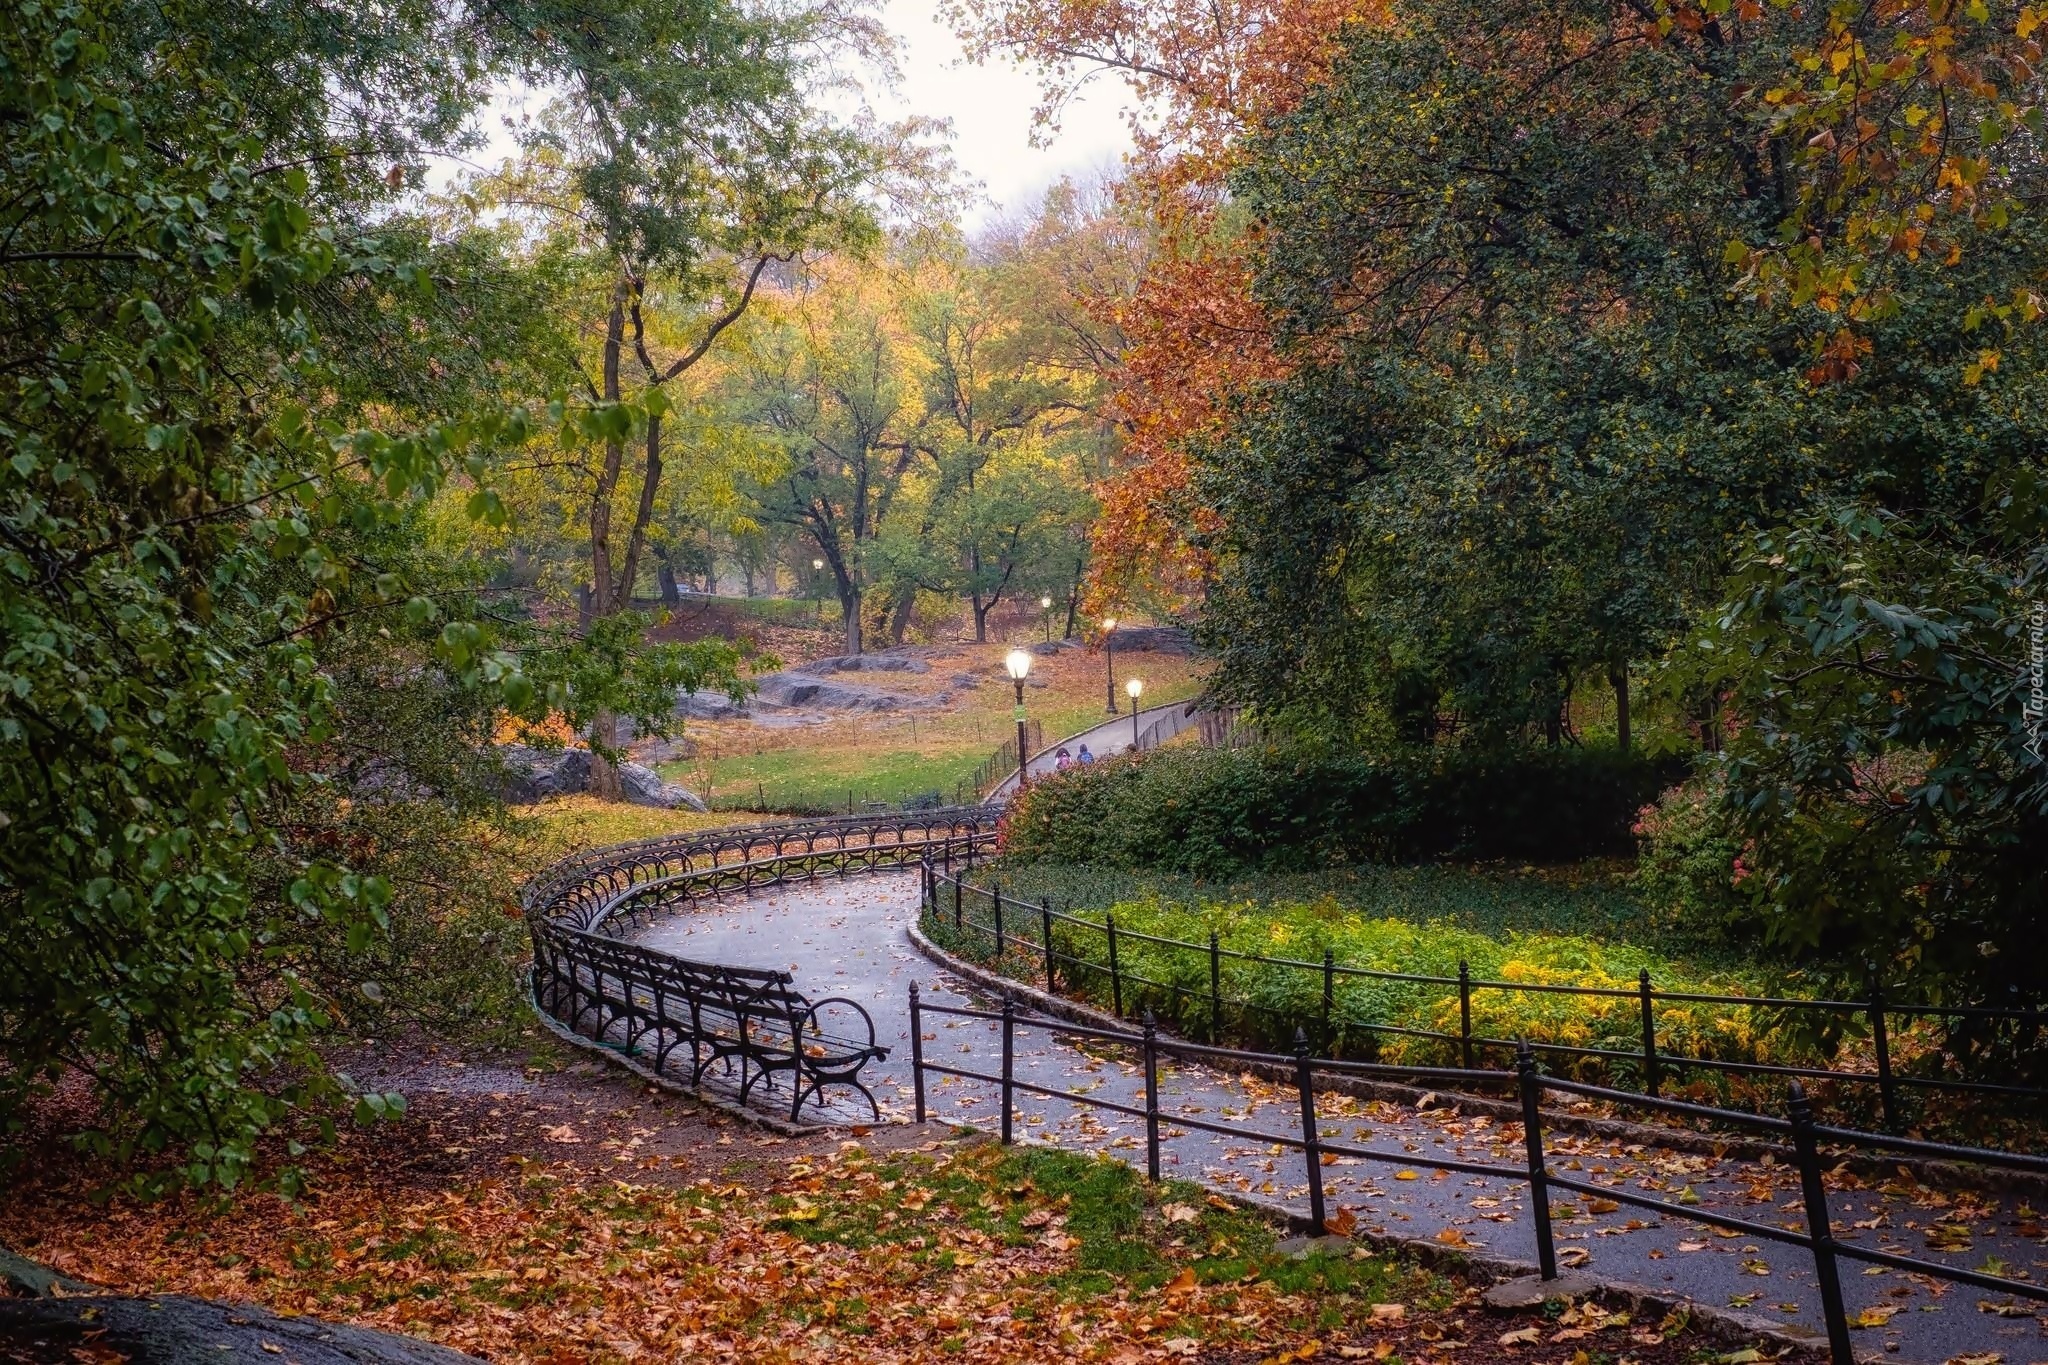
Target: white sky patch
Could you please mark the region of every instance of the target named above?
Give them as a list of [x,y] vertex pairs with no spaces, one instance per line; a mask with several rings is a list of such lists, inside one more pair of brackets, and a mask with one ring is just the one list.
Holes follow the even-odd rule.
[[980,184],[983,197],[964,214],[970,229],[1003,211],[1028,212],[1046,189],[1064,175],[1084,180],[1104,171],[1114,172],[1131,144],[1125,114],[1134,104],[1121,81],[1107,75],[1089,82],[1081,97],[1069,102],[1049,146],[1034,147],[1032,114],[1040,95],[1035,75],[1002,58],[980,66],[967,62],[952,30],[934,14],[929,0],[884,0],[880,10],[886,24],[903,40],[901,85],[895,92],[877,91],[878,112],[893,118],[912,113],[951,120],[954,157],[964,177]]
[[[1040,98],[1036,75],[1003,58],[979,65],[967,61],[958,37],[934,13],[929,0],[882,0],[879,14],[901,41],[899,84],[887,89],[870,72],[863,82],[877,117],[890,121],[915,114],[945,120],[951,125],[953,156],[962,179],[976,194],[963,213],[963,226],[970,231],[1005,213],[1029,214],[1047,188],[1064,176],[1083,181],[1115,175],[1132,145],[1126,115],[1136,105],[1123,83],[1111,74],[1096,77],[1064,107],[1058,128],[1034,146],[1033,112]],[[519,151],[512,124],[541,110],[547,99],[541,92],[517,86],[501,91],[482,112],[478,125],[486,141],[463,157],[437,156],[427,166],[427,188],[438,193],[466,172],[493,170]]]

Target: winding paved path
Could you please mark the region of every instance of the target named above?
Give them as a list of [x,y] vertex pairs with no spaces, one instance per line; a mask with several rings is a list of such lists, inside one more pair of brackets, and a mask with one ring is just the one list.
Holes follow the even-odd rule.
[[[1065,747],[1075,754],[1085,744],[1096,757],[1106,757],[1132,748],[1135,734],[1140,748],[1150,749],[1197,725],[1192,698],[1145,708],[1138,712],[1135,730],[1130,712],[1106,719],[1093,727],[1058,740],[1032,756],[1025,767],[1028,775],[1034,778],[1047,775],[1056,770],[1058,748]],[[1013,772],[990,791],[987,800],[1006,801],[1014,794],[1017,778]]]
[[[912,1103],[906,988],[915,980],[931,1004],[989,1004],[910,947],[904,932],[917,916],[916,874],[888,873],[703,903],[640,931],[638,940],[687,957],[792,970],[806,994],[852,996],[870,1010],[891,1058],[871,1071],[887,1117],[908,1119]],[[1556,1205],[1559,1255],[1594,1274],[1821,1332],[1811,1261],[1802,1249],[1723,1235],[1696,1223],[1657,1221],[1625,1207],[1595,1214],[1585,1200],[1561,1196]],[[1300,1156],[1258,1139],[1257,1131],[1299,1131],[1293,1092],[1196,1066],[1169,1066],[1160,1078],[1164,1111],[1245,1123],[1243,1139],[1166,1128],[1165,1173],[1305,1213]],[[1352,1210],[1365,1231],[1461,1244],[1532,1264],[1535,1254],[1522,1183],[1422,1171],[1344,1159],[1324,1173],[1331,1208]],[[1992,1256],[2034,1279],[2048,1273],[2048,1248],[2022,1200],[1941,1194],[1901,1183],[1872,1190],[1831,1182],[1832,1212],[1845,1240],[1978,1269]],[[2025,1305],[2009,1318],[1980,1308],[1981,1291],[1887,1270],[1871,1275],[1842,1262],[1849,1311],[1897,1309],[1887,1324],[1854,1332],[1858,1350],[1926,1364],[1996,1353],[2006,1365],[2048,1361],[2048,1332]],[[1554,1134],[1548,1141],[1553,1165],[1590,1181],[1678,1195],[1688,1187],[1701,1206],[1755,1221],[1803,1227],[1796,1175],[1785,1168]],[[1520,1159],[1520,1144],[1502,1145],[1489,1118],[1327,1094],[1317,1097],[1326,1136],[1380,1148],[1510,1164]],[[1042,1085],[1142,1103],[1136,1066],[1074,1046],[1043,1030],[1018,1030],[1017,1075]],[[1143,1122],[1019,1092],[1020,1132],[1033,1139],[1143,1163]],[[999,1053],[994,1024],[933,1016],[925,1038],[928,1060],[993,1071]],[[993,1085],[935,1077],[928,1095],[933,1116],[993,1129],[997,1099]],[[1969,1249],[1941,1252],[1929,1247],[1926,1230],[1937,1222],[1969,1227]]]

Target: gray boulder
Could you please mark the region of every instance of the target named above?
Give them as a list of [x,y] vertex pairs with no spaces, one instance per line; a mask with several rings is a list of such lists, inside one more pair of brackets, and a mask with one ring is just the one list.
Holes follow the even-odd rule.
[[683,807],[700,812],[708,811],[708,806],[695,794],[679,784],[668,782],[652,769],[639,763],[628,762],[620,764],[618,770],[622,794],[627,803],[669,809]]
[[641,742],[636,746],[635,761],[651,766],[693,758],[697,752],[696,744],[686,738],[679,737],[671,739],[649,739]]
[[689,719],[722,720],[743,717],[746,713],[745,709],[737,705],[725,693],[693,691],[679,694],[675,708],[676,714]]
[[95,1286],[70,1279],[0,1245],[0,1301],[12,1297],[37,1297],[90,1294],[98,1292]]
[[304,1317],[280,1317],[254,1305],[221,1303],[173,1294],[141,1298],[89,1295],[81,1297],[0,1299],[0,1341],[47,1344],[56,1351],[86,1343],[120,1352],[124,1358],[153,1365],[272,1365],[286,1359],[304,1365],[461,1365],[479,1358],[411,1337]]
[[515,743],[498,746],[499,757],[504,769],[501,790],[505,801],[514,804],[529,804],[553,796],[575,794],[587,790],[590,773],[590,755],[586,749],[569,747],[553,751]]
[[823,676],[838,672],[867,672],[924,673],[930,671],[930,664],[922,658],[900,653],[876,653],[825,657],[795,666],[791,672]]
[[920,705],[919,698],[858,684],[832,682],[793,671],[783,671],[756,678],[758,701],[764,705],[789,708],[802,707],[820,710],[870,712],[891,711]]

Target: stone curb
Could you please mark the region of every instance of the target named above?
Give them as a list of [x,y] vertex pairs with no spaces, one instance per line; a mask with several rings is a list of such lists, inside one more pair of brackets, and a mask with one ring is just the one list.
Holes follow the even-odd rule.
[[[1710,1339],[1726,1343],[1763,1339],[1805,1350],[1826,1349],[1825,1337],[1771,1318],[1698,1302],[1685,1296],[1580,1271],[1572,1273],[1593,1284],[1601,1295],[1624,1304],[1632,1314],[1664,1314],[1681,1307],[1706,1329]],[[905,930],[910,944],[935,964],[988,990],[1005,991],[1049,1015],[1093,1027],[1124,1029],[1125,1021],[1023,984],[963,960],[934,945],[914,924]],[[1519,1260],[1451,1249],[1429,1239],[1359,1232],[1350,1239],[1382,1251],[1396,1252],[1433,1270],[1465,1272],[1489,1285],[1536,1276],[1538,1267]],[[1230,1202],[1311,1237],[1319,1232],[1306,1217],[1281,1205],[1228,1191],[1211,1191]],[[1025,1134],[1017,1145],[1057,1147],[1041,1138]],[[1400,1091],[1414,1095],[1424,1093],[1407,1087],[1375,1086],[1375,1090]]]
[[[792,1123],[703,1089],[689,1086],[651,1068],[615,1048],[570,1030],[538,1006],[529,989],[526,999],[539,1022],[562,1041],[591,1053],[630,1072],[640,1079],[669,1093],[687,1097],[730,1116],[760,1126],[785,1137],[803,1137],[845,1130],[849,1125]],[[885,1119],[878,1123],[857,1125],[863,1127],[874,1127],[902,1121]]]

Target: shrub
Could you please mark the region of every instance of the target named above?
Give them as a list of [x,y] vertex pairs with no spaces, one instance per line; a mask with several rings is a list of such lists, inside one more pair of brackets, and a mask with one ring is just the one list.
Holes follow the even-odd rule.
[[1672,766],[1600,750],[1516,751],[1406,750],[1380,757],[1260,750],[1171,749],[1079,767],[1041,782],[1018,799],[1004,850],[1018,860],[1154,868],[1204,878],[1225,877],[1244,870],[1298,871],[1341,862],[1418,862],[1446,858],[1502,858],[1545,863],[1629,850],[1631,817],[1672,775]]
[[[1501,938],[1451,925],[1353,912],[1329,896],[1311,902],[1179,901],[1143,895],[1108,907],[1118,926],[1122,1005],[1128,1017],[1150,1010],[1166,1026],[1184,1035],[1286,1052],[1298,1028],[1330,1055],[1413,1065],[1458,1064],[1458,1044],[1386,1028],[1458,1035],[1461,1023],[1456,977],[1463,962],[1475,981],[1593,988],[1627,995],[1583,995],[1477,987],[1471,997],[1472,1034],[1479,1039],[1517,1039],[1624,1054],[1613,1061],[1550,1055],[1545,1063],[1561,1073],[1640,1084],[1641,1009],[1633,993],[1646,970],[1659,991],[1735,995],[1760,994],[1759,981],[1741,973],[1698,970],[1640,946],[1570,933],[1509,933]],[[1843,1038],[1820,1039],[1779,1027],[1778,1011],[1660,999],[1654,1013],[1661,1052],[1739,1062],[1813,1065],[1834,1055]],[[1089,926],[1062,923],[1055,931],[1062,990],[1105,1006],[1113,1002],[1103,910],[1074,911]],[[993,945],[989,902],[976,898],[960,931],[944,913],[926,919],[926,929],[949,947],[986,960]],[[1035,915],[1013,909],[1006,918],[1012,951],[1001,967],[1026,976],[1042,970],[1035,946],[1043,930]],[[1339,967],[1438,978],[1454,984],[1335,974],[1326,1015],[1320,964],[1326,951]],[[1726,1098],[1743,1089],[1724,1076],[1686,1072],[1682,1083]],[[1218,940],[1221,1014],[1212,1020],[1207,943],[1212,932]],[[1497,1044],[1481,1054],[1492,1066],[1504,1065],[1507,1056]]]
[[1712,778],[1697,778],[1666,790],[1654,805],[1644,806],[1633,829],[1639,841],[1639,858],[1632,883],[1655,920],[1694,942],[1725,943],[1741,938],[1740,930],[1754,922],[1753,904],[1741,885],[1747,870],[1741,860],[1742,845],[1725,814],[1721,784]]

